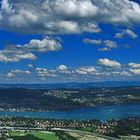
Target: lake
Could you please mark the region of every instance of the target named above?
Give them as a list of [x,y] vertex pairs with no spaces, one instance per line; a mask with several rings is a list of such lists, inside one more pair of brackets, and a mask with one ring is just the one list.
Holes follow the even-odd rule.
[[45,112],[16,112],[4,111],[0,111],[0,117],[8,116],[13,117],[25,117],[40,118],[57,119],[66,119],[70,120],[71,119],[82,120],[86,120],[97,119],[101,121],[106,121],[111,119],[115,119],[131,117],[140,117],[140,104],[135,104],[137,105],[117,105],[105,106],[101,106],[93,108],[89,108],[77,109],[70,111],[63,111]]

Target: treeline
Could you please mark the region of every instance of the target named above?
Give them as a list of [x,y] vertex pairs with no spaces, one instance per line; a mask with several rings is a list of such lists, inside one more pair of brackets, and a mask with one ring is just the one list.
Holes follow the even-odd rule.
[[56,131],[55,134],[58,138],[59,137],[60,140],[77,140],[77,139],[62,131]]

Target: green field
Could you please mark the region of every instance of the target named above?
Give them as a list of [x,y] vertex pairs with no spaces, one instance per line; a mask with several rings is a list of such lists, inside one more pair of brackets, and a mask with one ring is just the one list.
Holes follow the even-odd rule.
[[14,131],[10,133],[10,137],[17,139],[16,140],[20,139],[18,140],[26,138],[27,140],[27,137],[31,137],[31,135],[33,140],[35,140],[33,139],[38,140],[58,140],[60,139],[56,136],[55,135],[53,132],[46,132],[48,131],[44,132],[32,131],[28,132],[20,131]]
[[87,127],[85,128],[81,128],[78,130],[89,132],[95,132],[97,130],[93,127]]

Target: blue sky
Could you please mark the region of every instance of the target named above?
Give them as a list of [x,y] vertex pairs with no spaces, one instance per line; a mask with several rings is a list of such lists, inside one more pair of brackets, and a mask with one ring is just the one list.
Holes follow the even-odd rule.
[[72,0],[57,0],[51,1],[43,0],[42,3],[38,0],[30,2],[26,0],[23,2],[10,1],[6,0],[1,0],[0,25],[0,83],[50,83],[73,82],[87,82],[110,81],[139,81],[140,77],[140,59],[139,55],[140,49],[140,43],[139,39],[140,35],[140,7],[138,1],[137,2],[126,0],[111,1],[99,0],[78,0],[80,1]]

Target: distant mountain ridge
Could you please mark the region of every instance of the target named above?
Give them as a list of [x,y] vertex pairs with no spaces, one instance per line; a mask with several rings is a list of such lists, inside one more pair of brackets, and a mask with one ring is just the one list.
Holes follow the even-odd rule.
[[67,88],[65,89],[74,88],[72,89],[81,88],[94,88],[109,87],[116,87],[127,86],[125,87],[130,86],[140,86],[140,81],[126,82],[128,81],[117,81],[113,82],[115,81],[111,82],[111,81],[109,82],[96,82],[80,83],[73,82],[69,83],[60,83],[44,84],[0,84],[0,88],[22,88],[37,89],[54,89],[65,88],[63,89]]

